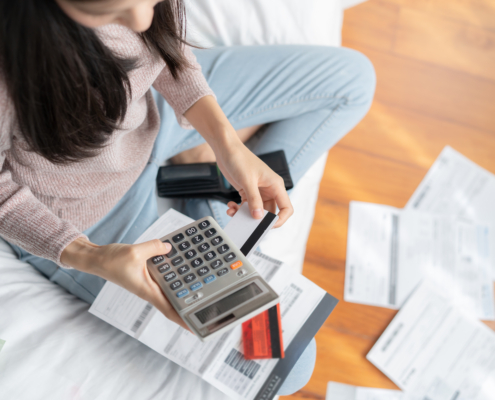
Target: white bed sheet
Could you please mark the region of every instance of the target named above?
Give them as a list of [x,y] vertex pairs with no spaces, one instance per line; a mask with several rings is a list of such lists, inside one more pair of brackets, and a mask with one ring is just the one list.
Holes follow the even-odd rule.
[[[221,400],[227,397],[200,379],[131,338],[88,313],[89,306],[50,282],[28,265],[17,260],[9,246],[0,239],[0,339],[7,340],[0,354],[0,398],[8,400],[39,399],[72,399],[76,400],[97,399],[141,400],[152,399],[210,399]],[[197,35],[200,29],[196,29],[196,38],[212,40],[217,44],[297,43],[339,45],[342,14],[339,0],[283,0],[284,13],[293,13],[292,20],[302,21],[300,2],[312,12],[304,12],[304,24],[299,26],[297,32],[306,32],[297,39],[291,27],[271,22],[278,9],[274,6],[281,2],[214,0],[189,0],[188,5],[193,2],[201,12],[189,12],[190,22],[204,30],[202,38]],[[310,170],[291,195],[296,212],[293,218],[283,228],[270,234],[261,246],[265,253],[289,263],[301,271],[307,239],[313,218],[319,185],[326,159],[325,154]],[[254,29],[252,23],[229,24],[220,35],[207,27],[221,28],[222,15],[235,15],[247,18],[248,12],[250,17],[263,21],[263,32]],[[166,208],[167,203],[161,200],[160,209]]]

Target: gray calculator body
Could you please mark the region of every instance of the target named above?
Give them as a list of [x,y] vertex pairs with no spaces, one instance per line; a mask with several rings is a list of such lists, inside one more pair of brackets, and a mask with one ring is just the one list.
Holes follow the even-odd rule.
[[173,232],[161,238],[161,242],[169,242],[173,248],[168,254],[154,257],[147,261],[148,270],[175,309],[194,333],[203,341],[211,339],[271,307],[279,302],[279,296],[258,273],[237,247],[227,236],[213,218],[205,217]]

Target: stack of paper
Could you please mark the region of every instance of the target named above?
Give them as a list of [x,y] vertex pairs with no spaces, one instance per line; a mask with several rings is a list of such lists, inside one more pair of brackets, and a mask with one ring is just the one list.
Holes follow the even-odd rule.
[[477,320],[495,320],[493,284],[495,276],[495,176],[475,164],[451,148],[446,146],[404,209],[368,203],[351,202],[350,209],[344,298],[348,301],[397,309],[401,310],[366,357],[401,388],[404,392],[350,386],[331,382],[328,387],[327,400],[495,400],[495,333]]
[[[246,360],[243,356],[242,330],[240,325],[224,334],[218,339],[203,343],[194,335],[166,318],[147,302],[110,282],[106,282],[89,310],[93,314],[143,343],[152,349],[190,371],[198,375],[233,399],[246,400],[269,400],[274,397],[297,360],[337,303],[335,299],[318,286],[301,275],[293,272],[282,263],[255,251],[248,258],[260,274],[280,296],[280,301],[285,359]],[[171,209],[150,227],[136,242],[140,243],[152,239],[161,237],[192,222],[191,218]],[[234,240],[248,241],[246,237],[231,235],[232,240],[241,247],[240,243]],[[242,213],[233,218],[242,218]]]

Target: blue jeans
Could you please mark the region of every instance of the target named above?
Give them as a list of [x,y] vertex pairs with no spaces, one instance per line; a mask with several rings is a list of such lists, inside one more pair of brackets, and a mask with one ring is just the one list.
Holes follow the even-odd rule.
[[[284,149],[293,180],[296,184],[311,165],[359,122],[369,109],[374,94],[375,78],[373,67],[367,58],[355,51],[343,48],[311,46],[254,46],[219,48],[194,51],[210,86],[216,94],[219,103],[235,129],[264,124],[263,128],[248,141],[247,146],[256,154]],[[100,221],[84,232],[92,242],[101,245],[112,243],[132,243],[158,218],[155,194],[155,180],[159,166],[165,159],[205,142],[196,130],[184,130],[178,125],[173,110],[157,92],[153,91],[161,116],[161,128],[148,164],[139,178],[113,209]],[[92,303],[106,281],[101,278],[78,271],[59,268],[52,262],[32,255],[13,245],[20,259],[30,263],[51,280],[88,303]],[[291,394],[307,384],[314,367],[317,347],[312,341],[281,388],[278,394]],[[217,201],[189,200],[184,203],[183,212],[195,219],[211,214],[223,226],[227,223],[226,205]]]

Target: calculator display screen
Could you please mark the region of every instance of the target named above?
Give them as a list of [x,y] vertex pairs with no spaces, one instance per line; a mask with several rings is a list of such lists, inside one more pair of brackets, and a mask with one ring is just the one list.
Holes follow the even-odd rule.
[[255,283],[252,283],[247,286],[211,305],[194,314],[202,324],[203,324],[219,316],[263,292]]

